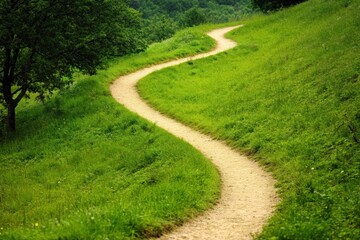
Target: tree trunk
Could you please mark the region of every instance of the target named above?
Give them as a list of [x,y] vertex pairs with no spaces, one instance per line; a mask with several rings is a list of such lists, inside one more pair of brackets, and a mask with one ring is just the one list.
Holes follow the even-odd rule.
[[14,132],[16,130],[15,113],[15,107],[17,107],[12,104],[9,104],[8,107],[8,112],[7,119],[8,129],[10,132]]

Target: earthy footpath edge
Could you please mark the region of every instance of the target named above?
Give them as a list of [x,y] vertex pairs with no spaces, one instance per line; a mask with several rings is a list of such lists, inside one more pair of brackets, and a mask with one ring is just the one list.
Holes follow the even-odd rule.
[[228,32],[241,26],[234,26],[213,30],[207,34],[217,42],[216,48],[209,52],[152,66],[121,77],[113,82],[110,88],[113,97],[131,111],[136,113],[176,136],[188,142],[201,152],[217,166],[220,172],[222,180],[221,196],[218,204],[200,216],[186,223],[172,232],[160,238],[163,239],[251,239],[253,235],[261,230],[263,226],[271,215],[278,201],[275,186],[275,182],[271,175],[260,168],[258,164],[243,156],[223,143],[208,136],[198,132],[174,120],[167,117],[148,106],[141,98],[138,93],[136,86],[137,82],[144,77],[149,74],[160,69],[180,64],[192,60],[203,58],[225,51],[236,46],[235,42],[225,38],[224,35]]

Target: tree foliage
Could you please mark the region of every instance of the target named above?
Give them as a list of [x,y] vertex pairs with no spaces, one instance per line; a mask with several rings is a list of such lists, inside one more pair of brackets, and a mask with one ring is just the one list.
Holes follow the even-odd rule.
[[264,12],[273,11],[282,8],[291,6],[305,1],[307,0],[253,0],[253,2],[254,6],[259,8]]
[[140,50],[145,47],[139,36],[139,30],[140,17],[138,12],[128,6],[126,0],[1,0],[0,6],[0,102],[7,110],[7,121],[9,130],[15,130],[15,109],[21,99],[31,93],[36,93],[39,99],[43,99],[46,95],[50,94],[55,90],[60,89],[71,82],[72,72],[78,71],[93,75],[101,63],[110,56],[121,55]]
[[170,37],[175,33],[178,28],[178,26],[177,22],[170,18],[169,16],[165,15],[156,15],[147,19],[143,19],[142,26],[142,30],[144,35],[149,42],[159,42],[166,39]]
[[[184,27],[194,26],[200,24],[208,22],[217,23],[225,22],[233,20],[238,20],[252,11],[251,4],[251,0],[161,0],[131,0],[129,5],[141,12],[144,19],[143,25],[145,38],[147,39],[149,43],[154,41],[163,40],[165,36],[169,37],[174,32]],[[159,38],[154,37],[154,32],[160,36],[162,36]],[[164,28],[159,28],[159,26],[164,26]]]
[[191,9],[185,12],[182,19],[180,21],[181,24],[186,27],[190,27],[202,24],[206,22],[207,21],[206,18],[205,12],[199,8],[191,8]]

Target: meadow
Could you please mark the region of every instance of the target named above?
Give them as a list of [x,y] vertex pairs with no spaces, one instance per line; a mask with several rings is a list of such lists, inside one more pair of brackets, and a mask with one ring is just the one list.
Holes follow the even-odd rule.
[[156,236],[207,209],[215,203],[219,196],[220,183],[219,174],[215,167],[197,151],[189,145],[126,110],[111,97],[109,90],[109,83],[121,75],[154,63],[206,51],[214,46],[214,41],[203,33],[212,26],[205,26],[179,32],[172,38],[161,43],[153,44],[146,52],[113,60],[95,76],[77,75],[72,86],[57,93],[43,104],[30,99],[26,100],[18,107],[17,132],[13,134],[1,134],[0,145],[0,239],[138,239]]
[[227,36],[237,41],[239,45],[235,49],[209,58],[183,64],[179,66],[154,73],[140,82],[139,89],[142,96],[158,110],[200,130],[224,141],[260,162],[263,166],[274,174],[282,201],[269,223],[257,238],[262,239],[357,239],[360,234],[360,204],[359,200],[360,139],[360,2],[356,0],[310,0],[297,6],[271,14],[263,15],[255,15],[246,20],[243,27],[232,32]]

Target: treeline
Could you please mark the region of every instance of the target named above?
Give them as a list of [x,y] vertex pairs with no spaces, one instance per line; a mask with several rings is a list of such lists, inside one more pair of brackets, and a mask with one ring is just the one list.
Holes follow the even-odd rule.
[[173,35],[178,30],[182,28],[189,27],[205,23],[219,23],[238,20],[247,15],[253,11],[252,2],[251,0],[130,0],[130,6],[140,12],[143,18],[143,27],[144,37],[149,43],[163,40]]
[[259,9],[264,12],[269,12],[274,11],[279,9],[288,7],[308,0],[252,0],[253,4],[254,7]]
[[261,11],[266,13],[271,12],[297,4],[307,0],[130,0],[130,6],[140,12],[143,18],[142,25],[143,36],[146,42],[149,43],[161,41],[172,36],[178,30],[186,27],[190,27],[205,23],[219,23],[239,20],[255,11]]

